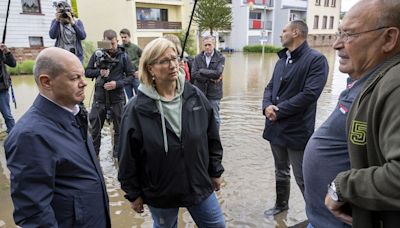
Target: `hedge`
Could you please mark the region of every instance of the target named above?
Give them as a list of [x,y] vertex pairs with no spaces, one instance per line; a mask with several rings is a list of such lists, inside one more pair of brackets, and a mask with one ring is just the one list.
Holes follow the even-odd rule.
[[264,53],[276,53],[282,49],[281,47],[277,47],[270,45],[248,45],[244,47],[243,48],[243,52],[261,53],[262,53],[262,48],[264,48]]
[[13,68],[7,66],[7,70],[11,75],[15,75],[28,74],[32,75],[33,73],[34,60],[27,60],[17,63],[17,66]]

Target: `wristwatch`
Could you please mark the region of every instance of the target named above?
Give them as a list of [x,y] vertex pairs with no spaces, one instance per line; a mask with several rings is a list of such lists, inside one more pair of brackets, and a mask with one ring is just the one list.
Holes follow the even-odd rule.
[[342,202],[341,198],[340,200],[338,195],[337,193],[336,186],[333,180],[328,186],[328,194],[334,201],[338,202]]

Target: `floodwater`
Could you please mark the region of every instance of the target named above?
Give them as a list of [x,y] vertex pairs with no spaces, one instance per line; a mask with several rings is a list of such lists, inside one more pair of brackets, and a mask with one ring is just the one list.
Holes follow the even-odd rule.
[[[274,162],[268,143],[262,137],[264,118],[260,109],[264,89],[272,74],[277,58],[276,54],[253,54],[235,53],[226,55],[226,62],[224,74],[224,97],[221,102],[221,113],[222,123],[220,131],[224,152],[223,164],[225,168],[223,188],[217,194],[223,210],[228,227],[288,227],[300,224],[295,227],[304,227],[306,218],[303,199],[293,177],[288,212],[275,217],[266,218],[263,214],[264,210],[273,206],[275,199]],[[128,202],[124,199],[117,180],[117,169],[111,154],[111,131],[106,126],[103,130],[103,136],[100,159],[108,189],[113,227],[152,227],[152,220],[147,208],[143,214],[136,214],[130,208]],[[340,92],[345,88],[346,76],[337,71],[338,65],[333,49],[319,49],[328,57],[330,72],[327,84],[318,102],[317,121],[317,127],[325,120],[335,105]],[[9,194],[9,174],[5,164],[4,151],[1,145],[0,152],[0,228],[3,221],[7,227],[15,227],[12,218],[13,207]],[[13,77],[14,90],[19,108],[12,110],[17,120],[32,103],[38,92],[32,76]],[[195,226],[188,212],[182,208],[179,214],[179,228]],[[93,82],[89,81],[85,103],[89,107],[92,98],[93,88]],[[5,128],[4,124],[0,127]]]

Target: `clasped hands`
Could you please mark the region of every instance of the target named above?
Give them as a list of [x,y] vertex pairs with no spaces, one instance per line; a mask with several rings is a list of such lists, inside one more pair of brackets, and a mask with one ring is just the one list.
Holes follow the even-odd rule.
[[275,112],[279,111],[279,108],[277,106],[273,105],[269,105],[269,106],[265,108],[264,113],[267,118],[271,121],[273,121],[273,122],[277,120],[277,113]]

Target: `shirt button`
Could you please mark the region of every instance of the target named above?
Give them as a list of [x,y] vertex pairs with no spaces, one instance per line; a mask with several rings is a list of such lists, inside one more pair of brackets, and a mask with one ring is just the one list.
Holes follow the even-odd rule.
[[276,100],[279,100],[279,96],[278,97],[277,95]]

